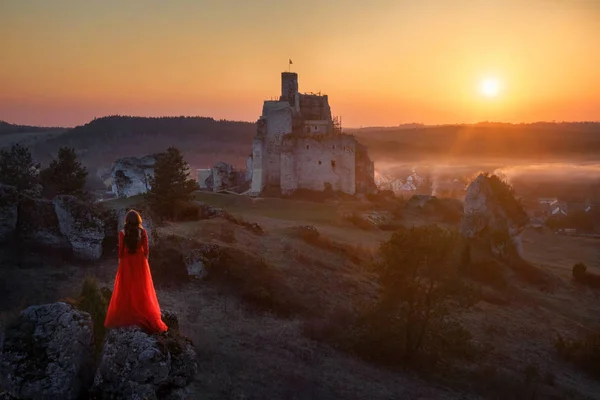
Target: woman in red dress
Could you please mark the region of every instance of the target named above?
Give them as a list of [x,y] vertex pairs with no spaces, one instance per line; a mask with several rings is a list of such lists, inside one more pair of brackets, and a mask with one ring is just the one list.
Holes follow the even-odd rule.
[[132,210],[127,213],[123,230],[119,232],[119,263],[113,292],[104,324],[106,328],[112,328],[136,325],[147,331],[158,333],[164,332],[168,329],[161,317],[161,313],[148,262],[149,249],[147,233],[142,226],[142,218],[138,212]]

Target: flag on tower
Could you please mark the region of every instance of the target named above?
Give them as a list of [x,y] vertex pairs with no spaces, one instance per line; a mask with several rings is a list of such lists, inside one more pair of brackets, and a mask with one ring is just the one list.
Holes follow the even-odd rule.
[[289,63],[290,65],[293,64],[292,60],[290,59],[289,58]]

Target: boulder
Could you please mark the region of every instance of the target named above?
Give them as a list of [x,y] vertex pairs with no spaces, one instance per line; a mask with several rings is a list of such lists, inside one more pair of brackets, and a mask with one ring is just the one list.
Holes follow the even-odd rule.
[[13,237],[13,235],[16,229],[18,217],[18,193],[16,187],[0,184],[0,242],[6,241]]
[[222,162],[218,162],[213,166],[212,171],[213,185],[212,187],[214,191],[224,190],[232,187],[237,184],[237,175],[233,166],[229,164]]
[[468,186],[463,208],[463,216],[461,220],[460,233],[468,239],[483,239],[490,242],[492,250],[497,253],[503,253],[507,241],[512,241],[516,250],[520,252],[520,244],[519,235],[528,223],[529,219],[523,207],[515,197],[511,189],[497,177],[481,174]]
[[27,197],[22,197],[19,203],[18,210],[19,216],[16,229],[20,242],[25,243],[29,243],[36,246],[58,250],[62,250],[71,251],[71,244],[61,231],[58,217],[53,202],[49,200],[38,199],[34,199]]
[[133,196],[145,193],[151,188],[149,178],[154,176],[154,169],[157,159],[157,155],[150,155],[140,158],[134,157],[130,157],[117,160],[113,165],[111,172],[112,186],[112,191],[120,198]]
[[209,267],[212,261],[220,259],[221,250],[218,245],[210,243],[201,243],[195,248],[184,258],[186,267],[188,272],[188,275],[192,277],[201,279],[205,277],[207,273],[207,267]]
[[90,206],[80,201],[75,197],[66,195],[61,195],[54,198],[53,202],[59,225],[60,232],[67,238],[71,245],[74,256],[79,259],[88,260],[98,260],[102,255],[102,244],[105,237],[105,232],[104,223],[101,218],[99,213]]
[[159,335],[149,335],[136,326],[109,330],[106,337],[99,367],[98,367],[91,392],[92,397],[96,399],[112,399],[117,398],[140,399],[160,399],[185,398],[185,388],[193,379],[197,370],[196,354],[190,341],[178,334],[176,330],[170,329],[167,333]]
[[92,319],[88,313],[78,311],[68,304],[60,302],[52,304],[33,306],[23,311],[16,321],[7,327],[4,340],[0,352],[0,386],[11,396],[19,399],[79,399],[86,393],[93,380],[94,353]]

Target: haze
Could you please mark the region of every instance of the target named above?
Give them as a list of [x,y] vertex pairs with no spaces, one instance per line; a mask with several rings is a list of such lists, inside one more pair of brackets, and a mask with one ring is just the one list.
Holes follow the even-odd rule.
[[[0,119],[23,124],[74,126],[108,114],[151,116],[168,115],[199,115],[253,122],[258,117],[262,100],[280,92],[278,74],[288,68],[288,58],[293,59],[292,69],[300,74],[300,91],[322,91],[330,95],[334,114],[341,115],[345,126],[392,125],[409,122],[432,124],[483,121],[527,122],[545,120],[600,120],[600,1],[590,0],[471,1],[467,0],[374,1],[336,0],[326,1],[307,0],[298,2],[213,0],[130,1],[6,0],[0,2],[0,45],[3,54],[0,69]],[[500,89],[492,96],[481,93],[487,82],[498,82]]]

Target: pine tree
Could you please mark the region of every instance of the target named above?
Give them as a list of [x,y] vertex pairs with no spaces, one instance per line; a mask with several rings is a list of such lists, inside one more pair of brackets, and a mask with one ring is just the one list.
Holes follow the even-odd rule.
[[187,205],[192,199],[191,193],[197,189],[197,184],[194,180],[189,178],[189,166],[181,154],[179,150],[174,147],[169,147],[166,152],[158,155],[156,164],[154,170],[154,176],[149,179],[151,188],[147,195],[147,199],[150,207],[160,218],[173,220],[181,209]]
[[49,197],[66,194],[82,197],[87,194],[84,189],[88,173],[85,167],[78,161],[75,153],[75,149],[66,147],[59,148],[57,159],[52,161],[47,169],[43,170],[40,175],[41,181],[44,188],[44,194]]
[[33,161],[31,154],[27,148],[19,144],[15,144],[8,150],[0,150],[0,182],[15,187],[22,193],[31,189],[38,183],[38,175],[40,164]]

